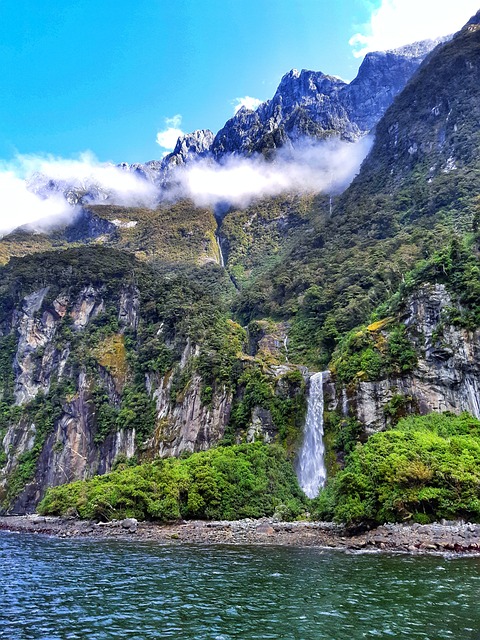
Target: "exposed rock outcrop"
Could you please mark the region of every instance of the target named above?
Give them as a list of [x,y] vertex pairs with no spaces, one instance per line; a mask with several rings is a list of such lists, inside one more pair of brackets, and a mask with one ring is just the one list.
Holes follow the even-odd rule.
[[357,140],[373,128],[431,50],[443,40],[425,41],[390,51],[367,54],[355,79],[350,83],[317,71],[293,69],[283,77],[273,98],[263,103],[254,111],[243,108],[218,132],[212,145],[212,153],[217,159],[226,154],[248,154],[254,152],[266,153],[286,144],[291,144],[306,137],[321,139],[333,135],[351,142]]
[[417,368],[407,375],[375,381],[360,381],[347,388],[336,390],[332,384],[326,385],[325,391],[331,402],[330,407],[354,416],[364,425],[368,434],[385,428],[392,418],[392,402],[397,404],[401,412],[413,412],[424,414],[434,411],[439,412],[449,411],[456,414],[466,411],[480,419],[480,330],[471,332],[453,325],[448,321],[448,313],[455,304],[443,284],[423,286],[411,296],[406,304],[403,321],[419,356]]
[[[139,290],[133,285],[127,284],[121,287],[117,297],[104,287],[91,285],[79,288],[76,294],[67,288],[49,300],[54,285],[37,289],[23,298],[2,330],[16,337],[12,389],[18,409],[18,418],[14,412],[5,431],[0,428],[2,467],[0,474],[0,500],[16,513],[32,510],[48,487],[109,472],[118,459],[149,459],[208,449],[222,438],[230,415],[232,392],[223,387],[212,390],[208,403],[202,398],[203,380],[191,364],[199,355],[200,347],[187,341],[179,363],[163,377],[153,372],[145,374],[146,393],[155,403],[156,410],[154,434],[145,440],[136,431],[135,426],[115,427],[109,422],[108,432],[100,431],[99,412],[120,412],[125,384],[131,379],[125,346],[124,332],[134,336],[139,326],[141,312]],[[119,333],[99,333],[91,346],[88,341],[94,322],[100,318],[100,328],[111,316],[115,304]],[[28,477],[24,464],[35,473],[19,491],[11,492],[15,477]],[[173,388],[174,379],[185,372],[184,389]],[[177,348],[166,339],[167,348]],[[62,391],[55,391],[60,384]]]

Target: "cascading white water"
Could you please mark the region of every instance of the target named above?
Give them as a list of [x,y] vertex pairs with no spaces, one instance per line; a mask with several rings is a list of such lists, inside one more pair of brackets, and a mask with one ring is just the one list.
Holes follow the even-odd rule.
[[316,373],[310,379],[307,413],[304,431],[304,439],[297,460],[297,476],[301,487],[306,495],[310,498],[315,498],[326,482],[326,471],[324,459],[323,426],[323,416],[324,404],[323,389],[324,373]]
[[225,267],[225,264],[222,249],[220,239],[218,235],[215,236],[219,255],[219,263],[221,267]]

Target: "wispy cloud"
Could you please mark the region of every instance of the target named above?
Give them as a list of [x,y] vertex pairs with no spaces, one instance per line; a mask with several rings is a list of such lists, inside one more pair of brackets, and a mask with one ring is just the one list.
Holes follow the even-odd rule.
[[261,156],[246,158],[229,158],[222,165],[204,160],[181,169],[176,176],[179,182],[177,195],[190,198],[199,206],[214,206],[221,203],[227,203],[240,207],[245,207],[255,199],[291,191],[299,193],[306,192],[327,192],[334,193],[345,188],[357,173],[363,160],[371,147],[371,140],[366,138],[355,144],[332,140],[318,143],[307,140],[292,149],[281,149],[274,162],[267,161]]
[[0,213],[0,237],[21,226],[29,225],[39,232],[73,220],[79,208],[69,203],[75,201],[69,196],[82,193],[92,202],[117,204],[127,206],[155,206],[162,196],[167,200],[190,198],[199,206],[213,206],[226,203],[239,207],[245,207],[257,198],[272,196],[285,192],[337,192],[347,186],[357,172],[372,143],[366,138],[355,144],[333,140],[318,142],[307,139],[293,148],[284,148],[279,151],[274,161],[266,161],[261,155],[248,158],[230,157],[220,163],[205,159],[177,168],[170,178],[173,186],[169,192],[161,194],[155,185],[137,174],[110,164],[100,163],[93,154],[86,152],[73,159],[66,159],[49,156],[19,155],[10,162],[0,162],[0,191],[2,198]]
[[238,97],[234,99],[233,104],[235,105],[234,110],[235,115],[243,106],[250,110],[255,110],[261,103],[262,105],[262,100],[249,96],[242,97]]
[[48,197],[42,198],[28,190],[25,181],[17,176],[13,171],[0,171],[0,191],[2,199],[2,207],[0,213],[0,237],[23,225],[33,225],[37,227],[47,228],[58,225],[73,218],[76,210],[70,206],[62,194],[53,193]]
[[355,57],[363,57],[368,51],[378,51],[390,49],[414,42],[426,39],[433,39],[458,31],[479,8],[478,0],[382,0],[374,8],[370,1],[367,6],[372,7],[370,19],[349,41]]
[[181,129],[182,117],[179,113],[170,118],[165,118],[165,122],[166,128],[158,132],[156,137],[156,141],[167,153],[173,150],[179,137],[185,135]]
[[152,184],[129,172],[110,164],[99,162],[92,153],[86,152],[73,159],[67,159],[50,156],[28,155],[18,155],[10,162],[0,162],[0,191],[2,199],[2,207],[0,211],[0,235],[4,235],[17,227],[28,224],[40,230],[66,222],[76,215],[76,207],[69,203],[64,192],[75,191],[81,194],[89,193],[92,201],[108,202],[126,206],[154,206],[157,200],[158,192]]

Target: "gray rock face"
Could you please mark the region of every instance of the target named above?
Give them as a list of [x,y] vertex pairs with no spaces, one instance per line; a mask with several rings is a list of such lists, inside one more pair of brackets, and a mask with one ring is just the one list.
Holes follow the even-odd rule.
[[471,27],[475,27],[479,25],[480,25],[480,9],[468,22],[465,27],[465,28],[469,29]]
[[214,139],[214,134],[209,130],[197,130],[179,137],[173,151],[167,155],[161,160],[150,161],[143,164],[136,163],[132,164],[124,163],[117,165],[124,170],[135,174],[139,176],[161,188],[167,186],[174,170],[193,160],[198,160],[208,155]]
[[[157,414],[157,419],[155,432],[147,444],[149,450],[162,457],[177,456],[184,452],[190,452],[206,450],[218,443],[224,434],[230,415],[232,394],[225,389],[221,389],[214,393],[209,407],[205,406],[201,400],[202,379],[198,374],[194,373],[188,383],[186,388],[176,402],[172,402],[171,395],[173,379],[171,375],[167,375],[162,378],[154,375],[147,375],[147,388],[151,391],[156,402]],[[179,367],[184,370],[194,358],[198,357],[200,351],[198,346],[193,345],[188,341],[183,353]]]
[[210,150],[215,136],[210,130],[197,130],[179,138],[172,153],[166,156],[163,162],[163,166],[175,166],[183,164],[194,158],[199,158],[205,155]]
[[87,179],[82,186],[74,185],[70,182],[66,180],[53,179],[47,175],[39,173],[35,173],[27,182],[27,186],[28,190],[42,198],[46,198],[54,194],[62,195],[72,207],[83,203],[108,201],[111,193],[91,179]]
[[[367,54],[355,79],[350,83],[318,71],[293,69],[283,77],[273,98],[261,104],[256,110],[240,109],[215,136],[210,130],[197,130],[179,138],[173,151],[162,159],[141,163],[120,163],[118,168],[133,174],[161,189],[175,185],[175,170],[190,162],[204,158],[220,161],[226,156],[236,155],[247,156],[254,153],[260,153],[268,157],[281,147],[294,145],[305,138],[318,140],[333,136],[349,142],[355,142],[373,128],[428,54],[442,39],[433,41],[428,40],[390,51]],[[114,195],[97,183],[87,182],[83,188],[73,187],[67,183],[36,174],[29,182],[29,189],[43,197],[53,193],[63,193],[70,205],[111,202]]]
[[[148,442],[140,443],[134,428],[112,431],[103,439],[97,439],[96,405],[94,399],[96,377],[100,376],[111,406],[119,408],[123,386],[105,367],[98,365],[99,370],[96,374],[82,361],[71,363],[69,341],[59,335],[60,321],[67,315],[74,335],[84,333],[111,300],[105,290],[89,285],[73,295],[67,290],[57,295],[52,302],[46,302],[50,287],[44,287],[24,297],[8,322],[19,338],[14,360],[15,398],[17,405],[24,406],[41,392],[47,394],[53,382],[71,381],[75,392],[65,396],[61,405],[61,411],[42,444],[36,467],[35,476],[10,507],[15,514],[33,510],[47,488],[110,471],[119,455],[129,458],[137,455],[146,459],[208,449],[223,436],[230,413],[232,394],[223,389],[214,392],[208,408],[201,401],[202,379],[194,373],[180,398],[171,398],[172,376],[159,377],[155,374],[146,374],[147,389],[157,406],[157,416],[154,434]],[[29,413],[11,423],[1,435],[0,450],[7,460],[0,470],[0,503],[4,498],[10,477],[24,456],[36,446],[38,427]],[[140,294],[134,285],[127,285],[121,290],[117,304],[120,333],[126,330],[137,330],[140,316]],[[179,367],[184,370],[199,354],[199,348],[187,342]]]
[[[83,289],[74,298],[67,292],[60,294],[48,305],[43,304],[50,288],[42,288],[26,296],[12,316],[12,325],[19,337],[14,362],[15,385],[14,389],[16,405],[25,405],[40,392],[47,394],[53,381],[72,380],[77,391],[66,398],[53,429],[46,437],[37,463],[35,476],[12,506],[14,512],[28,511],[40,500],[46,488],[109,471],[118,455],[132,457],[136,451],[135,430],[122,430],[108,435],[102,443],[96,442],[95,408],[92,402],[92,380],[83,363],[79,363],[79,372],[70,361],[69,343],[58,339],[59,320],[69,314],[73,331],[82,332],[105,307],[102,291],[91,286]],[[6,456],[6,463],[0,471],[0,500],[6,488],[9,475],[14,471],[22,456],[34,448],[37,429],[34,419],[26,417],[10,424],[1,442],[2,451]],[[121,294],[118,319],[121,327],[135,327],[138,321],[139,293],[126,287]],[[117,387],[107,370],[102,371],[107,391],[113,405],[119,401]]]
[[[445,322],[448,310],[454,305],[443,284],[423,286],[409,299],[405,321],[410,338],[415,344],[419,357],[417,368],[410,374],[401,377],[385,379],[373,382],[360,382],[353,388],[343,389],[332,403],[345,414],[353,414],[364,426],[368,434],[385,428],[389,421],[385,409],[394,396],[402,396],[407,399],[411,409],[421,414],[448,411],[458,414],[467,411],[480,419],[480,331],[470,332]],[[326,392],[331,399],[334,394],[333,385],[328,385]]]
[[395,97],[403,88],[426,56],[441,40],[428,40],[390,51],[367,54],[355,79],[349,84],[338,78],[326,75],[321,72],[294,69],[283,77],[273,99],[261,104],[254,112],[243,108],[218,132],[212,146],[212,153],[218,159],[225,154],[247,154],[255,152],[265,153],[288,143],[292,144],[304,137],[322,138],[334,135],[351,142],[356,140],[370,131],[385,112]]

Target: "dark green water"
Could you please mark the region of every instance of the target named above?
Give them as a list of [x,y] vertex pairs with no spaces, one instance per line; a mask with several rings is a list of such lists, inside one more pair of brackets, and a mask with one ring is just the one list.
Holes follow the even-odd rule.
[[215,640],[248,639],[354,640],[367,638],[480,640],[480,558],[456,558],[367,555],[353,555],[322,550],[255,547],[162,546],[102,541],[68,541],[36,536],[0,533],[0,637],[10,640],[137,639],[163,638]]

